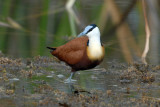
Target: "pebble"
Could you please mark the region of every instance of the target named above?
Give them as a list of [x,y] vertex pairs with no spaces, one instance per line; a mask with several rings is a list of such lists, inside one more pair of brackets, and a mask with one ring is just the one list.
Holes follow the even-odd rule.
[[17,78],[13,78],[8,80],[15,81],[19,81],[19,79]]
[[61,74],[60,74],[56,76],[60,77],[58,78],[63,78],[65,76]]
[[97,79],[97,77],[93,75],[90,77],[93,79]]
[[49,75],[45,77],[51,78],[54,76],[51,75]]

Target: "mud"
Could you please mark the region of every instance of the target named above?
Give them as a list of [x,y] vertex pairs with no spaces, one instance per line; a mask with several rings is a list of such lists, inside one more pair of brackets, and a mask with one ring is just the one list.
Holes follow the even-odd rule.
[[146,65],[139,63],[130,64],[132,65],[116,62],[118,61],[104,62],[107,66],[99,66],[94,69],[83,71],[77,72],[74,78],[78,81],[73,84],[65,84],[64,81],[70,74],[70,68],[63,63],[52,57],[38,56],[32,58],[20,59],[16,59],[0,55],[0,101],[1,107],[6,107],[10,106],[13,107],[21,106],[38,107],[72,107],[97,107],[130,106],[160,106],[160,65]]

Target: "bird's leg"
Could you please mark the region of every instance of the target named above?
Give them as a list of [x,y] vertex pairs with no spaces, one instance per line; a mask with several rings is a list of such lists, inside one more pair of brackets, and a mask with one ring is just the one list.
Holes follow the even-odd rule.
[[71,74],[69,78],[65,80],[65,83],[71,83],[77,81],[77,80],[72,79],[72,76],[74,76],[75,72],[71,72]]

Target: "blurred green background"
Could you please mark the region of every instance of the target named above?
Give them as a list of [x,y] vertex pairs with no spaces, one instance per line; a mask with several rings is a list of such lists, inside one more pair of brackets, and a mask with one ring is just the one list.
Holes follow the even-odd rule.
[[[117,59],[128,62],[136,61],[140,59],[145,45],[145,26],[142,5],[142,0],[78,0],[0,0],[0,51],[8,56],[17,57],[31,57],[39,55],[46,56],[51,56],[49,52],[46,48],[46,46],[50,46],[55,47],[61,45],[74,38],[82,31],[84,27],[88,25],[93,23],[97,24],[101,31],[101,37],[103,42],[106,49],[106,59],[109,60]],[[159,15],[160,13],[160,0],[146,0],[146,8],[149,24],[150,30],[151,28],[150,47],[149,52],[147,56],[147,60],[151,63],[160,63],[160,29],[159,31],[160,25]]]

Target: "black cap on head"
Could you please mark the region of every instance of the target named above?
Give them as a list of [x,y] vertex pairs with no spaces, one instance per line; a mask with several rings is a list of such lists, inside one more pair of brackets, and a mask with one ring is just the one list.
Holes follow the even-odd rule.
[[90,26],[94,26],[92,27],[94,28],[98,25],[94,24],[90,24]]
[[92,26],[93,27],[89,29],[86,33],[86,34],[93,30],[96,26],[97,28],[97,25],[95,24],[91,24],[88,26]]

